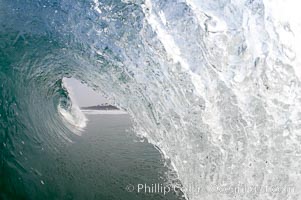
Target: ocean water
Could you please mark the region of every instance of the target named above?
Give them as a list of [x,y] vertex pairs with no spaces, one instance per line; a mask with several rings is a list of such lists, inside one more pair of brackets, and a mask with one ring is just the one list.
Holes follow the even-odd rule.
[[[73,77],[99,92],[112,104],[126,111],[131,116],[134,133],[145,138],[159,149],[176,173],[168,176],[168,181],[174,184],[179,181],[187,199],[194,200],[299,200],[301,196],[301,69],[301,21],[300,2],[295,0],[9,0],[0,0],[0,199],[40,199],[41,194],[61,195],[64,190],[57,184],[46,188],[50,178],[57,180],[64,176],[56,176],[54,172],[45,170],[60,163],[64,166],[69,166],[66,146],[76,143],[81,131],[87,127],[86,118],[63,84],[63,78]],[[111,163],[112,170],[122,163]],[[70,175],[60,167],[61,174]],[[76,171],[84,172],[88,168]]]
[[[143,199],[171,199],[169,200],[183,199],[180,192],[176,193],[165,188],[165,195],[161,188],[155,189],[155,184],[161,187],[167,187],[168,177],[169,170],[165,160],[161,156],[157,149],[147,142],[141,142],[140,140],[132,130],[132,125],[128,115],[97,114],[87,116],[88,121],[87,126],[83,132],[81,137],[76,137],[73,143],[57,149],[58,153],[53,158],[54,160],[48,163],[44,163],[40,170],[43,183],[43,187],[47,188],[47,192],[39,194],[41,191],[36,191],[36,199],[92,199],[98,200],[103,199],[117,200],[118,199],[126,200]],[[144,186],[149,186],[149,189]],[[28,199],[32,198],[29,195]]]

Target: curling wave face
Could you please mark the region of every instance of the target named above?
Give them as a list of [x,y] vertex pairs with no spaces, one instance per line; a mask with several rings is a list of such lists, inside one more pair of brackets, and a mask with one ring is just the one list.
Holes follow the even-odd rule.
[[[235,1],[219,0],[214,1],[196,0],[177,1],[171,0],[132,0],[78,1],[64,0],[34,1],[0,0],[0,150],[0,178],[1,198],[35,198],[33,188],[48,193],[41,185],[40,175],[35,170],[43,158],[55,150],[56,146],[72,139],[73,134],[59,114],[60,108],[69,113],[72,102],[62,83],[63,77],[75,77],[101,92],[120,107],[126,109],[132,117],[137,134],[147,137],[149,141],[159,147],[166,157],[170,159],[178,177],[172,177],[180,180],[188,199],[231,199],[235,196],[240,199],[300,199],[301,162],[300,137],[301,112],[300,101],[300,43],[301,32],[297,2],[274,0]],[[258,186],[295,187],[293,193],[261,192],[226,192],[198,190],[207,186]]]

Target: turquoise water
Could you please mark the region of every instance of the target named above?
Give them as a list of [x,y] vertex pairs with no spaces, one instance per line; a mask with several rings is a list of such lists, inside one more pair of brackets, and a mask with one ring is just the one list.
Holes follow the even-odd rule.
[[[75,136],[73,142],[62,146],[56,149],[56,153],[41,159],[40,165],[36,172],[40,178],[41,189],[36,190],[24,197],[24,199],[75,199],[115,200],[120,199],[124,200],[159,199],[171,199],[169,200],[181,199],[179,195],[172,191],[166,194],[157,190],[158,192],[140,189],[138,193],[138,184],[145,184],[151,186],[151,184],[159,184],[166,185],[168,174],[172,173],[168,168],[157,149],[150,144],[137,137],[131,129],[131,123],[128,115],[88,115],[89,120],[86,129],[83,131],[82,136]],[[135,189],[129,191],[129,186]]]

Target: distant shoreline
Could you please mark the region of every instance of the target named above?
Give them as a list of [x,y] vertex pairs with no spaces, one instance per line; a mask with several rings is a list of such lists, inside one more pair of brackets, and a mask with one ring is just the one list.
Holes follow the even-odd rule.
[[99,105],[93,106],[81,107],[81,110],[119,110],[118,108],[112,105],[106,104],[104,105]]

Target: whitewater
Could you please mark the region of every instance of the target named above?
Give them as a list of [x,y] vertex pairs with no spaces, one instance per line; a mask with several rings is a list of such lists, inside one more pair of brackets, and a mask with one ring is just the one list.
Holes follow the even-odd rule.
[[0,173],[1,199],[15,197],[15,190],[20,192],[20,198],[32,192],[28,184],[34,185],[35,189],[42,190],[38,173],[34,170],[39,164],[38,158],[55,152],[57,146],[72,142],[72,138],[86,126],[87,119],[62,81],[64,77],[76,78],[105,96],[110,102],[129,113],[133,121],[136,134],[147,139],[159,149],[177,173],[169,178],[172,185],[178,179],[187,199],[194,200],[225,200],[230,199],[251,200],[301,200],[301,69],[301,21],[300,2],[295,0],[105,0],[85,0],[81,1],[61,0],[0,0]]

